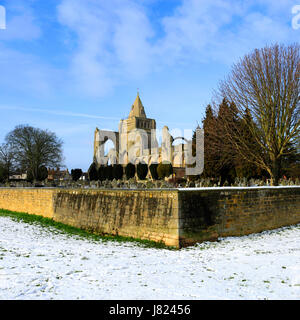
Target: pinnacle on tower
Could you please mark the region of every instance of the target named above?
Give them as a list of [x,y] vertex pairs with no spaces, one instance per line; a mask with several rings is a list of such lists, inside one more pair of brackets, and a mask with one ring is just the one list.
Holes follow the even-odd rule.
[[135,117],[146,118],[146,116],[143,104],[142,103],[139,96],[139,91],[133,105],[132,106],[129,116],[129,118]]

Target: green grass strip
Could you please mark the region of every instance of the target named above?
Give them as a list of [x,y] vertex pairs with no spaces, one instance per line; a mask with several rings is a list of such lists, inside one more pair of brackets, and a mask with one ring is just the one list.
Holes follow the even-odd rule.
[[58,230],[66,234],[75,235],[87,239],[104,242],[108,241],[123,242],[132,242],[136,244],[145,248],[154,248],[161,249],[176,250],[175,247],[165,245],[163,242],[157,242],[149,240],[144,240],[130,237],[126,237],[117,235],[100,235],[78,228],[61,223],[57,222],[50,218],[46,218],[42,216],[24,213],[20,212],[16,212],[0,209],[0,217],[9,217],[15,221],[22,222],[30,224],[37,224],[43,227],[53,227]]

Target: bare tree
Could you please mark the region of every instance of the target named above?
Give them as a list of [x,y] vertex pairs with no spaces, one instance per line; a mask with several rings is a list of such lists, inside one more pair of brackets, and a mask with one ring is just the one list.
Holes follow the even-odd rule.
[[14,156],[12,146],[7,143],[2,143],[4,144],[0,145],[0,166],[3,168],[4,172],[4,176],[5,180],[9,180],[9,177],[14,167]]
[[[236,106],[238,116],[247,128],[251,139],[246,139],[244,135],[240,135],[238,130],[232,125],[224,125],[228,136],[232,144],[243,158],[269,173],[272,185],[278,185],[280,176],[282,159],[290,155],[295,149],[295,145],[299,143],[300,125],[300,53],[298,44],[286,46],[276,44],[259,50],[257,49],[247,55],[234,65],[230,74],[225,80],[220,83],[219,92],[221,98],[226,98]],[[256,145],[249,144],[250,140]],[[248,113],[248,117],[243,116]]]
[[12,147],[15,161],[18,166],[24,170],[26,170],[33,180],[38,180],[39,176],[40,168],[44,166],[47,167],[58,167],[62,165],[63,156],[62,155],[62,142],[54,133],[47,130],[43,130],[26,125],[19,125],[5,137],[7,142]]

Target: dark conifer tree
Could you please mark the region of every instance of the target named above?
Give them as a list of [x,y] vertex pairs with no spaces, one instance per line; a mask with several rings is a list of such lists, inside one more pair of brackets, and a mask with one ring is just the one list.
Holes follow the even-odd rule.
[[72,169],[71,172],[72,180],[74,181],[78,181],[82,175],[82,170],[80,169]]
[[126,178],[129,179],[134,178],[136,172],[136,168],[135,165],[131,164],[133,163],[128,163],[126,167],[125,166],[125,170]]
[[101,165],[98,169],[98,180],[102,181],[106,180],[105,171],[105,166]]
[[[204,120],[202,121],[203,125],[204,135],[204,169],[203,176],[212,178],[218,176],[217,165],[217,160],[214,141],[215,137],[212,133],[215,129],[216,123],[216,119],[213,113],[213,109],[212,109],[211,105],[207,105],[206,112]],[[193,141],[195,146],[196,133],[194,133]]]
[[90,166],[88,170],[88,174],[90,182],[91,181],[97,181],[98,179],[98,172],[96,164],[93,162]]
[[173,175],[173,167],[171,163],[169,162],[163,162],[159,164],[157,168],[158,177],[161,179],[162,179],[169,177],[172,173]]
[[149,167],[150,172],[153,180],[157,180],[159,179],[157,171],[158,164],[156,163],[152,163]]
[[138,163],[137,166],[136,171],[137,169],[137,175],[140,180],[145,180],[146,177],[148,173],[148,165],[145,163]]
[[120,164],[116,164],[114,165],[113,166],[113,175],[114,179],[119,180],[121,180],[123,177],[123,166]]
[[110,181],[114,179],[113,172],[113,167],[112,165],[108,165],[104,167],[105,177],[106,179]]

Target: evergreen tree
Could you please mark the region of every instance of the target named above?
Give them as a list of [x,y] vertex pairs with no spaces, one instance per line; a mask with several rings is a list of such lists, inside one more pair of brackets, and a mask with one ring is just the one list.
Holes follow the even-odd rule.
[[37,180],[39,181],[43,181],[47,179],[48,177],[48,169],[44,166],[40,166],[42,167],[39,167]]
[[113,172],[113,167],[112,165],[108,165],[104,167],[105,177],[106,179],[110,181],[114,179]]
[[140,180],[145,180],[146,177],[148,173],[148,165],[144,163],[138,163],[137,166],[136,171],[137,169],[137,175]]
[[98,172],[96,164],[93,162],[90,166],[88,170],[88,174],[90,182],[91,181],[97,181],[98,179]]
[[123,166],[120,164],[115,164],[117,165],[113,165],[113,175],[114,179],[119,180],[121,180],[123,177]]
[[105,169],[105,168],[102,164],[98,169],[98,180],[102,181],[106,180]]
[[135,165],[131,164],[133,163],[128,163],[126,167],[125,166],[125,170],[126,178],[129,179],[134,178],[136,172],[136,168]]
[[[207,105],[206,112],[204,120],[202,121],[203,125],[204,135],[204,170],[203,175],[210,178],[218,176],[217,167],[217,160],[215,149],[214,147],[215,143],[214,144],[215,135],[211,133],[214,132],[216,124],[216,119],[213,112],[211,105]],[[196,131],[193,137],[193,146],[196,142]]]
[[[233,146],[233,149],[236,149],[236,158],[235,160],[236,176],[242,178],[244,177],[248,179],[251,178],[258,178],[261,174],[261,170],[257,170],[259,169],[253,164],[254,163],[249,161],[249,159],[245,159],[236,147]],[[243,139],[248,146],[248,148],[252,147],[253,148],[260,148],[253,136],[253,134],[249,129],[250,125],[253,121],[251,114],[248,108],[246,108],[243,118],[239,120],[238,131],[235,135],[238,134],[244,137]],[[247,156],[251,158],[251,155]]]
[[232,149],[232,147],[228,142],[226,132],[226,126],[228,126],[234,121],[236,121],[234,111],[234,107],[229,105],[228,100],[224,99],[223,100],[216,110],[216,114],[215,116],[211,105],[208,105],[206,109],[206,115],[202,122],[204,131],[204,169],[203,176],[211,178],[217,178],[221,177],[221,181],[222,185],[226,181],[233,182],[235,171],[234,163],[235,159],[235,154]]
[[205,150],[204,155],[204,176],[212,178],[221,178],[221,182],[222,186],[226,180],[229,184],[234,182],[235,176],[249,177],[254,175],[253,171],[254,168],[246,164],[246,163],[237,150],[233,141],[229,136],[228,131],[235,135],[247,135],[249,144],[254,142],[251,139],[250,133],[245,130],[243,124],[247,121],[251,121],[246,114],[243,119],[239,119],[237,112],[237,106],[233,103],[229,104],[228,99],[223,99],[216,111],[216,117],[214,114],[212,107],[208,104],[205,117],[203,121]]
[[149,167],[150,172],[153,180],[158,180],[159,178],[157,171],[158,164],[156,163],[152,163]]
[[169,162],[163,162],[159,164],[157,168],[158,177],[161,179],[168,178],[173,172],[173,168],[171,163]]
[[74,181],[78,181],[82,175],[82,170],[80,169],[72,169],[71,172],[72,180]]

